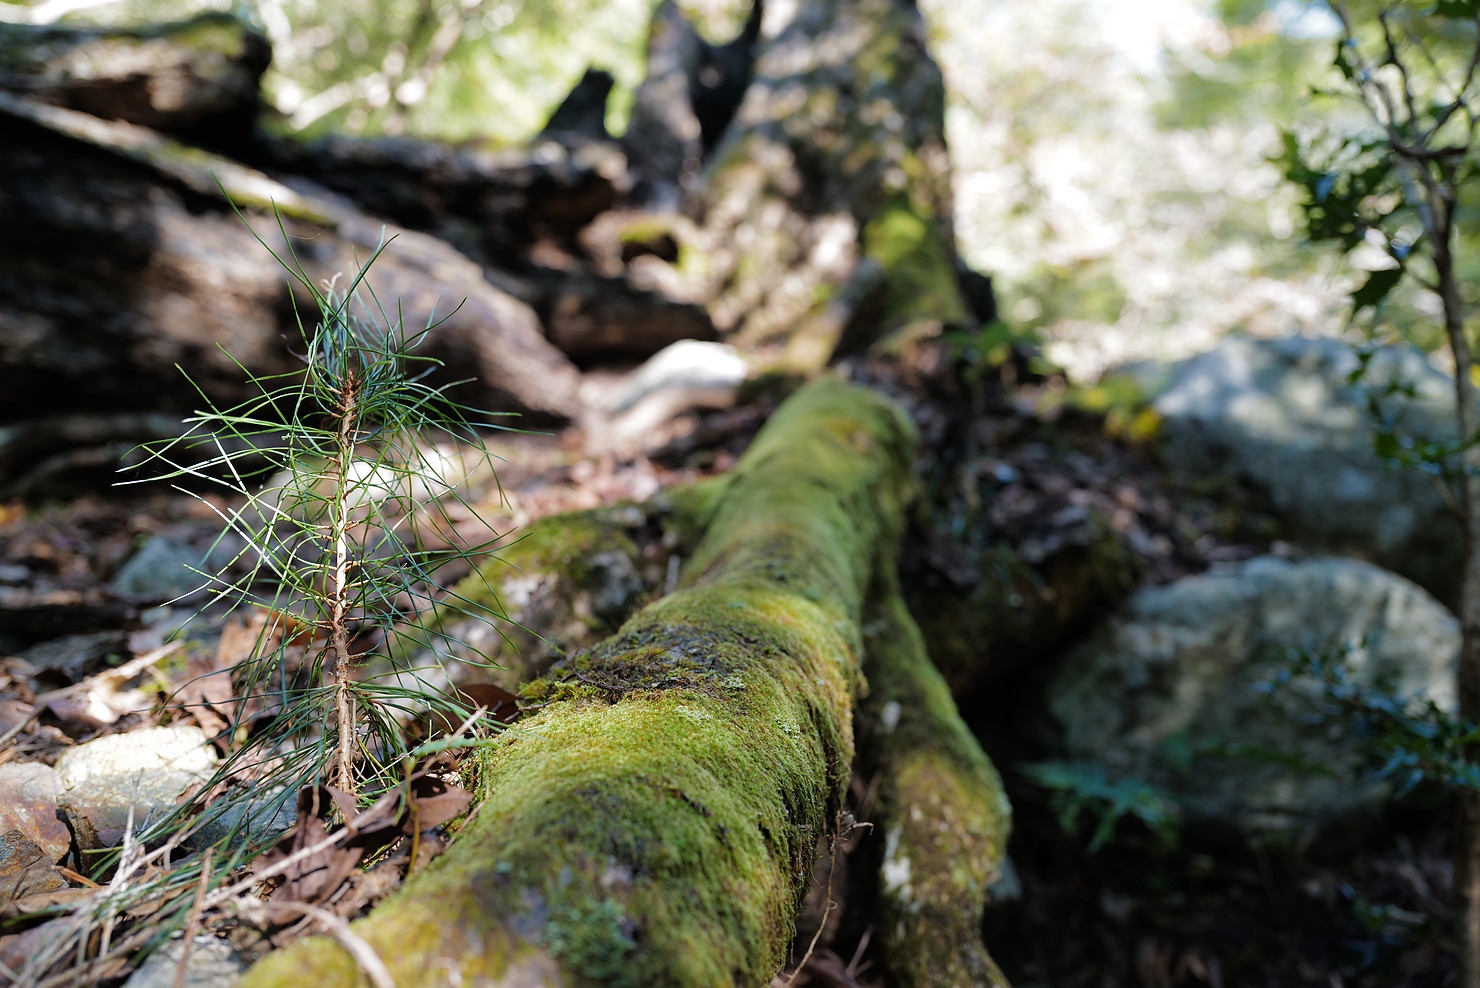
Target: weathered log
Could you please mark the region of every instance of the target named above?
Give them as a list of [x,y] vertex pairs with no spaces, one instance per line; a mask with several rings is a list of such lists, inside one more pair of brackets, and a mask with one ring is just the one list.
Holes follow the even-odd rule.
[[697,304],[669,299],[654,291],[635,288],[625,280],[584,275],[539,278],[539,293],[534,302],[552,343],[577,363],[607,359],[643,360],[679,340],[718,340],[718,335],[706,310]]
[[647,48],[646,76],[636,92],[629,127],[622,140],[637,178],[632,194],[637,201],[662,209],[678,208],[685,193],[692,193],[702,158],[702,129],[691,99],[691,82],[697,74],[704,42],[673,0],[663,0],[653,14]]
[[260,233],[285,248],[269,209],[280,207],[294,248],[313,279],[353,273],[386,235],[398,239],[375,265],[370,280],[387,312],[402,311],[408,328],[420,329],[432,312],[449,316],[420,351],[445,361],[444,380],[478,377],[458,397],[486,408],[524,410],[550,422],[575,417],[578,372],[543,336],[531,309],[489,284],[476,264],[433,237],[392,229],[343,203],[278,184],[235,162],[176,144],[154,131],[0,94],[0,419],[34,418],[63,401],[67,411],[190,410],[200,402],[195,386],[220,403],[252,397],[240,366],[259,374],[285,373],[301,366],[283,337],[298,338],[284,271],[223,201],[218,180]]
[[897,988],[1006,988],[1007,983],[981,941],[981,922],[987,887],[1004,861],[1012,812],[997,772],[960,717],[944,679],[929,661],[923,639],[903,601],[894,567],[882,567],[867,613],[864,670],[871,689],[858,714],[864,761],[880,774],[874,816],[885,846],[879,878],[878,935],[886,968]]
[[[486,680],[513,692],[545,674],[558,658],[580,649],[588,649],[612,634],[642,605],[660,597],[668,587],[670,571],[696,545],[699,524],[695,516],[714,483],[664,492],[644,504],[625,504],[557,515],[536,521],[513,544],[496,552],[452,588],[447,600],[396,633],[387,644],[386,652],[395,665],[423,682],[442,684]],[[495,626],[485,615],[502,613],[508,620]],[[383,675],[390,669],[389,663],[369,669],[371,675]]]
[[[486,801],[449,852],[355,928],[406,984],[590,982],[639,985],[760,985],[780,968],[818,840],[841,801],[853,753],[852,720],[865,596],[878,555],[898,539],[909,480],[911,428],[896,406],[872,394],[828,379],[795,395],[768,424],[716,497],[704,539],[677,592],[646,608],[594,651],[573,657],[525,693],[544,709],[509,732],[482,762],[479,787]],[[313,938],[271,955],[251,970],[242,985],[352,984],[355,962],[334,941]]]
[[764,9],[762,0],[754,2],[742,34],[724,45],[705,41],[673,0],[666,0],[654,11],[647,47],[647,71],[635,95],[629,127],[622,139],[636,178],[631,198],[640,205],[661,210],[672,210],[692,199],[700,189],[700,166],[727,129],[749,85]]
[[0,24],[0,88],[40,101],[208,141],[239,142],[251,134],[259,108],[259,82],[272,57],[266,38],[228,13],[207,13],[188,20],[165,24],[112,28]]
[[701,210],[716,326],[752,342],[785,337],[791,341],[791,363],[816,367],[840,352],[860,351],[897,333],[921,333],[970,319],[956,278],[949,163],[944,136],[944,91],[940,71],[926,50],[923,20],[915,4],[906,0],[824,0],[798,5],[793,21],[759,49],[752,85],[708,167]]
[[544,241],[574,252],[576,232],[617,202],[628,186],[627,160],[613,143],[591,140],[573,143],[539,139],[531,149],[486,150],[476,146],[458,147],[411,138],[359,138],[332,136],[304,144],[287,140],[264,141],[250,151],[248,161],[271,174],[301,176],[352,199],[369,212],[410,228],[437,235],[482,262],[517,271],[527,263],[529,248]]

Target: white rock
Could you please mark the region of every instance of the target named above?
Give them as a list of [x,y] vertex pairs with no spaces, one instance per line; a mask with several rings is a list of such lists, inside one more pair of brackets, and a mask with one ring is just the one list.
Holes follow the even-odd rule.
[[[194,938],[189,956],[185,960],[184,978],[179,984],[186,988],[232,988],[246,971],[246,965],[227,942],[214,937],[201,935]],[[173,940],[151,956],[125,981],[124,988],[174,988],[183,951],[183,940]]]
[[1070,653],[1050,684],[1048,697],[1063,755],[1101,763],[1111,778],[1133,776],[1174,792],[1192,817],[1221,819],[1253,835],[1297,830],[1381,802],[1384,787],[1358,784],[1363,776],[1356,742],[1319,720],[1313,682],[1297,680],[1270,693],[1260,688],[1280,672],[1283,649],[1345,650],[1359,682],[1390,674],[1402,694],[1420,695],[1452,710],[1460,632],[1454,617],[1418,585],[1359,560],[1326,558],[1297,563],[1263,556],[1218,572],[1189,577],[1169,586],[1141,589],[1095,637]]
[[193,784],[208,779],[218,760],[214,749],[207,742],[204,732],[194,727],[161,727],[105,736],[63,752],[55,766],[63,790],[58,800],[89,820],[102,837],[104,831],[121,831],[127,824],[129,808],[133,806],[135,831],[159,820],[173,809],[179,796]]
[[[1405,433],[1442,440],[1455,432],[1453,382],[1412,347],[1379,348],[1362,383],[1352,386],[1348,378],[1359,362],[1354,349],[1338,340],[1295,337],[1267,340],[1229,337],[1205,354],[1159,372],[1148,366],[1128,370],[1153,392],[1164,388],[1154,405],[1164,422],[1166,463],[1176,472],[1198,480],[1220,473],[1250,484],[1264,493],[1286,528],[1284,538],[1313,550],[1362,557],[1415,580],[1448,602],[1457,599],[1460,535],[1431,479],[1415,468],[1390,470],[1373,451],[1378,424],[1367,408],[1374,398],[1387,414],[1399,416]],[[1414,388],[1414,398],[1382,395],[1389,385]]]
[[735,348],[725,344],[692,340],[683,340],[665,347],[625,379],[612,386],[599,400],[599,409],[609,417],[615,435],[625,441],[635,440],[685,412],[697,408],[725,408],[734,403],[737,390],[749,374],[749,366]]

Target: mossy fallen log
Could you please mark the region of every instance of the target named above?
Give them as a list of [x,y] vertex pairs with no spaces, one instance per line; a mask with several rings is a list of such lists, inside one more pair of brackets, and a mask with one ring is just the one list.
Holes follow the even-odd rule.
[[867,612],[864,667],[871,689],[858,717],[865,759],[880,774],[873,818],[885,844],[879,878],[878,927],[886,970],[896,988],[1006,988],[1007,982],[982,945],[980,929],[987,888],[1005,857],[1012,812],[997,772],[961,719],[944,679],[929,660],[921,634],[903,601],[893,566],[883,567]]
[[[706,533],[678,591],[639,612],[611,639],[558,665],[525,694],[544,708],[509,732],[481,760],[479,810],[450,851],[353,929],[376,949],[401,984],[761,985],[769,981],[784,959],[819,837],[841,801],[853,757],[852,712],[858,686],[864,600],[881,553],[892,560],[910,484],[912,429],[898,407],[871,393],[828,379],[800,391],[778,411],[718,493]],[[355,963],[335,941],[316,937],[269,956],[248,973],[242,987],[355,984]]]
[[[261,377],[302,368],[282,337],[297,338],[284,271],[222,200],[223,190],[261,236],[285,256],[290,248],[314,282],[355,271],[387,235],[396,239],[367,276],[377,301],[412,327],[443,317],[417,353],[443,361],[432,382],[478,378],[457,392],[458,399],[484,409],[522,408],[525,422],[567,422],[579,413],[578,371],[544,336],[534,311],[487,281],[480,266],[436,238],[397,229],[330,197],[298,192],[227,158],[178,143],[160,132],[0,93],[0,324],[28,327],[25,332],[0,333],[0,416],[28,418],[47,413],[64,396],[68,411],[187,410],[199,404],[198,388],[222,406],[252,399],[256,391],[243,380],[242,367]],[[291,243],[283,239],[272,210],[280,212]]]
[[[516,542],[496,552],[452,588],[449,599],[398,631],[386,645],[387,660],[368,667],[366,676],[392,676],[392,662],[407,686],[417,678],[429,688],[485,680],[513,692],[545,674],[562,655],[592,647],[615,632],[640,606],[663,595],[682,560],[692,556],[727,477],[720,477],[668,490],[641,504],[621,504],[545,517],[532,524]],[[486,619],[488,614],[501,614],[508,620],[495,624]]]

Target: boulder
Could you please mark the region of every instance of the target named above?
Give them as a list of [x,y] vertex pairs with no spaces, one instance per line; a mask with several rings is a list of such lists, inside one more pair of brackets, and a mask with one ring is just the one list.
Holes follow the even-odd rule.
[[1164,422],[1166,460],[1175,473],[1199,482],[1215,476],[1248,484],[1264,494],[1285,527],[1285,538],[1311,550],[1361,557],[1413,579],[1451,605],[1457,600],[1462,539],[1431,477],[1416,468],[1398,469],[1387,466],[1373,449],[1381,415],[1396,419],[1403,433],[1434,441],[1451,438],[1455,433],[1453,380],[1434,368],[1420,351],[1409,347],[1382,347],[1372,354],[1365,377],[1355,385],[1349,380],[1359,361],[1356,349],[1337,340],[1294,337],[1270,340],[1230,337],[1208,352],[1169,368],[1154,406]]
[[63,791],[58,799],[83,834],[89,827],[98,845],[111,846],[122,841],[132,807],[135,834],[160,821],[176,807],[177,800],[190,786],[208,780],[218,760],[203,731],[194,727],[160,727],[101,737],[63,752],[55,765]]
[[1455,703],[1454,672],[1460,640],[1459,625],[1440,603],[1412,582],[1363,561],[1326,557],[1297,562],[1265,556],[1161,586],[1143,588],[1092,638],[1070,652],[1048,686],[1047,701],[1063,757],[1100,764],[1110,779],[1135,778],[1170,792],[1191,818],[1229,823],[1253,839],[1292,834],[1381,803],[1386,787],[1364,781],[1360,744],[1321,717],[1317,684],[1298,677],[1279,687],[1267,688],[1288,665],[1291,648],[1345,653],[1356,682],[1391,676],[1399,693],[1424,697],[1452,710]]
[[113,588],[130,597],[156,602],[188,597],[208,583],[210,579],[201,572],[205,564],[202,553],[180,541],[159,534],[149,538],[123,565],[112,581]]

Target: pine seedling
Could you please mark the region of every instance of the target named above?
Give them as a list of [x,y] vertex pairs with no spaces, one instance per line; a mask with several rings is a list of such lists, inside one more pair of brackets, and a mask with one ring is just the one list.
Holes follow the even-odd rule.
[[[327,776],[329,785],[366,800],[400,783],[403,761],[420,740],[409,729],[430,712],[441,723],[463,724],[471,706],[450,684],[457,676],[426,677],[378,655],[369,675],[364,642],[384,641],[399,626],[417,626],[436,600],[442,614],[460,609],[498,623],[505,615],[465,600],[448,599],[435,574],[452,560],[489,553],[501,541],[498,533],[477,544],[460,543],[446,508],[454,502],[476,516],[457,488],[471,470],[490,463],[470,418],[491,425],[426,380],[438,362],[414,351],[440,321],[410,333],[379,304],[364,277],[385,246],[383,242],[343,289],[315,283],[290,251],[273,254],[314,303],[312,327],[301,320],[304,371],[273,377],[246,376],[257,392],[252,399],[223,411],[210,402],[190,420],[187,436],[148,449],[145,464],[164,465],[163,477],[228,494],[232,509],[206,499],[223,521],[222,544],[242,547],[225,566],[201,574],[213,595],[235,606],[254,605],[268,614],[252,656],[235,671],[231,755],[223,766],[223,776],[265,774],[276,792]],[[439,633],[419,627],[422,641]],[[229,575],[246,560],[246,575]]]
[[[411,667],[411,662],[478,654],[441,630],[469,615],[498,624],[507,618],[498,608],[464,599],[438,585],[437,572],[447,563],[492,552],[504,538],[486,525],[487,539],[464,541],[456,529],[479,520],[460,489],[492,464],[475,428],[506,428],[459,404],[426,377],[439,364],[416,351],[439,320],[410,333],[380,305],[364,276],[387,245],[383,241],[343,288],[315,283],[289,248],[280,254],[259,238],[311,301],[312,320],[298,319],[303,370],[277,376],[245,375],[256,395],[224,411],[206,397],[182,438],[144,447],[141,472],[193,494],[220,516],[223,530],[208,558],[226,561],[196,570],[213,601],[252,615],[259,630],[251,653],[231,671],[230,713],[216,739],[228,754],[194,799],[162,820],[140,821],[119,848],[93,870],[112,878],[95,896],[62,910],[49,937],[14,974],[17,988],[46,988],[111,979],[176,933],[227,919],[258,901],[258,885],[271,874],[282,875],[291,856],[265,871],[254,863],[301,790],[326,782],[340,793],[332,800],[347,823],[357,806],[406,806],[417,760],[452,747],[482,745],[501,726],[457,690],[457,670]],[[354,833],[346,826],[323,841],[325,848]],[[399,650],[385,646],[398,634],[417,647]],[[491,586],[477,596],[497,602]]]

